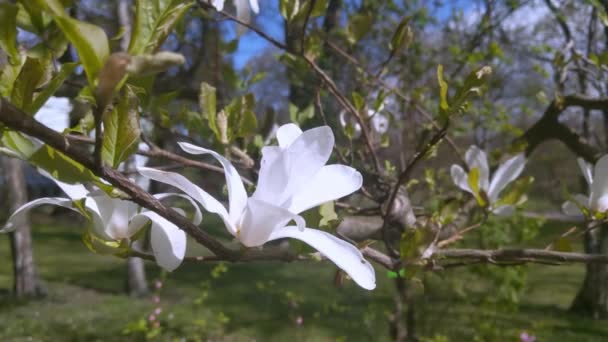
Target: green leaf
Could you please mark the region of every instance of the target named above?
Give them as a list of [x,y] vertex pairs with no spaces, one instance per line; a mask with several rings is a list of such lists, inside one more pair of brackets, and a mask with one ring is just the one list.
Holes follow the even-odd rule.
[[85,70],[88,81],[90,85],[95,85],[95,80],[105,61],[110,53],[109,42],[105,31],[101,28],[95,25],[77,20],[67,16],[63,7],[58,0],[51,0],[45,1],[37,0],[37,2],[51,11],[53,18],[61,30],[76,49],[79,57]]
[[[12,104],[21,109],[25,110],[31,106],[34,94],[37,88],[47,80],[47,76],[51,70],[52,67],[50,59],[40,59],[28,57],[19,74],[13,86],[11,94],[11,100]],[[30,114],[34,113],[28,112]]]
[[424,233],[422,229],[406,229],[402,234],[400,244],[400,255],[403,260],[411,259],[415,258],[419,256],[419,247],[423,244],[424,240]]
[[313,1],[307,0],[302,5],[297,12],[293,17],[293,20],[304,20],[309,14],[311,19],[317,17],[324,15],[328,4],[328,0],[318,0],[314,1],[314,6],[311,11],[310,7]]
[[284,19],[289,22],[290,21],[295,18],[295,17],[299,10],[300,6],[300,1],[298,0],[280,0],[279,5],[280,12]]
[[30,139],[25,137],[22,133],[11,131],[5,131],[2,136],[2,145],[7,147],[13,151],[21,155],[23,159],[28,159],[36,150],[37,147],[34,144]]
[[76,183],[93,182],[100,186],[99,178],[92,173],[89,169],[60,152],[47,145],[44,145],[35,151],[29,158],[30,163],[45,170],[55,178],[65,182],[73,184]]
[[392,37],[391,41],[389,45],[390,50],[394,53],[404,47],[407,47],[411,42],[413,38],[413,33],[410,26],[408,24],[410,20],[410,17],[404,17],[399,24]]
[[11,65],[19,64],[20,58],[17,46],[17,19],[18,7],[14,4],[7,2],[0,2],[0,47],[8,54],[10,63]]
[[194,1],[172,0],[136,0],[135,19],[128,52],[133,55],[156,52],[181,18],[194,3]]
[[444,79],[444,70],[443,65],[439,64],[437,70],[437,77],[439,86],[440,94],[440,110],[444,112],[448,111],[449,109],[448,98],[448,85],[446,81]]
[[508,193],[500,198],[496,203],[498,206],[503,205],[519,205],[526,201],[527,198],[526,193],[528,192],[534,181],[534,177],[530,176],[528,177],[524,177],[519,179],[512,184]]
[[364,108],[365,104],[365,100],[363,98],[360,94],[356,92],[352,92],[353,103],[355,107],[358,111],[360,111]]
[[19,27],[23,28],[28,31],[40,34],[44,32],[46,26],[51,19],[42,12],[40,7],[36,5],[35,1],[27,0],[19,0],[18,2],[19,10],[17,16],[17,23]]
[[[0,62],[0,96],[6,97],[10,97],[16,80],[19,75],[26,60],[26,58],[24,55],[20,57],[20,62],[14,65],[9,63],[10,64],[2,65]],[[5,53],[0,50],[0,58]]]
[[[257,127],[257,119],[254,113],[255,101],[253,94],[250,93],[244,96],[234,99],[224,110],[227,116],[227,138],[229,142],[238,137],[244,137],[254,133]],[[218,125],[218,129],[222,130]]]
[[319,228],[330,226],[334,223],[339,223],[339,218],[335,211],[334,202],[330,201],[323,204],[319,207],[319,213],[321,217],[319,224]]
[[66,63],[62,65],[61,69],[41,91],[35,96],[31,104],[24,109],[27,113],[34,114],[41,108],[44,104],[57,90],[62,85],[65,80],[74,70],[78,64],[76,63]]
[[128,251],[128,246],[117,241],[107,241],[100,238],[95,235],[88,228],[83,235],[82,240],[86,247],[92,252],[97,254],[112,255],[124,253]]
[[201,86],[199,97],[199,106],[202,112],[203,116],[207,118],[209,125],[209,127],[213,132],[216,135],[217,139],[221,139],[219,130],[216,122],[217,114],[217,107],[216,88],[204,82],[200,84]]
[[119,102],[105,118],[104,123],[103,160],[110,165],[116,167],[125,160],[136,150],[138,143],[140,134],[138,106],[137,98],[131,89],[127,86],[124,93]]
[[365,36],[370,31],[373,21],[373,17],[368,14],[357,14],[352,17],[348,25],[348,39],[351,44],[355,44]]

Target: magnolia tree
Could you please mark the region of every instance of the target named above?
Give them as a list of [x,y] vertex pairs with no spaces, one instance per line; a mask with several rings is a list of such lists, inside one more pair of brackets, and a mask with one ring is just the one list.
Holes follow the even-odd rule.
[[[507,219],[525,205],[526,193],[532,179],[525,175],[526,158],[540,142],[558,137],[587,160],[578,160],[590,190],[589,196],[576,195],[563,205],[565,214],[583,217],[589,230],[599,229],[606,218],[608,184],[608,159],[603,157],[593,166],[589,165],[599,157],[556,118],[567,108],[607,109],[608,99],[561,94],[548,107],[543,117],[502,152],[491,157],[478,146],[469,146],[464,155],[449,135],[484,93],[491,90],[492,67],[481,65],[452,85],[447,83],[443,65],[438,65],[431,100],[407,94],[383,79],[392,60],[400,57],[414,40],[412,18],[400,19],[390,30],[386,60],[375,74],[332,43],[315,20],[333,15],[334,1],[280,1],[280,11],[288,25],[299,27],[301,46],[280,42],[251,24],[251,13],[264,12],[265,2],[235,0],[230,6],[222,1],[179,1],[135,0],[129,42],[121,52],[101,26],[71,17],[63,0],[0,2],[2,65],[0,76],[0,129],[3,155],[26,161],[59,186],[67,197],[37,198],[11,212],[1,231],[12,232],[33,207],[49,204],[64,207],[81,214],[89,224],[83,231],[85,245],[93,252],[123,257],[135,256],[150,260],[171,272],[183,263],[256,262],[265,260],[330,262],[363,290],[375,290],[377,277],[388,272],[394,277],[396,304],[390,324],[394,339],[414,338],[413,320],[406,318],[406,311],[414,312],[410,286],[422,273],[481,263],[511,265],[525,263],[608,263],[608,255],[548,249],[508,248],[463,248],[466,234],[484,225],[491,216]],[[239,32],[249,30],[283,52],[275,63],[311,81],[315,88],[300,103],[311,103],[308,107],[289,106],[290,122],[265,131],[252,92],[229,97],[207,82],[198,83],[197,102],[190,101],[180,115],[175,114],[179,87],[158,93],[158,83],[188,67],[192,59],[165,41],[195,16],[224,18],[235,23]],[[419,171],[445,143],[462,161],[446,169],[454,183],[440,183],[451,195],[430,205],[428,199],[414,201],[409,195]],[[363,88],[349,93],[321,65],[323,48],[332,48],[348,63],[354,63],[374,86],[363,95]],[[69,120],[67,104],[50,116],[42,107],[69,101],[55,99],[66,87],[77,88],[70,100],[81,108],[81,120]],[[373,19],[359,15],[344,34],[351,47],[364,39]],[[182,171],[187,166],[207,175],[224,174],[226,195]],[[153,167],[139,167],[133,173],[123,167],[131,155],[140,155],[160,162]],[[208,233],[208,216],[218,215],[232,239]],[[161,144],[142,128],[144,118],[172,136]],[[406,117],[397,109],[399,101],[416,110],[426,122],[398,122]],[[402,124],[421,132],[414,147],[401,139]],[[171,192],[150,194],[141,180],[163,183]],[[26,31],[38,38],[36,45],[20,46],[18,36]],[[298,240],[311,247],[303,250],[272,242],[285,239]],[[205,248],[201,256],[188,253],[192,242]],[[371,224],[358,224],[357,217],[380,218]],[[388,153],[390,145],[405,152],[398,158]],[[69,62],[59,59],[69,51],[76,58]]]

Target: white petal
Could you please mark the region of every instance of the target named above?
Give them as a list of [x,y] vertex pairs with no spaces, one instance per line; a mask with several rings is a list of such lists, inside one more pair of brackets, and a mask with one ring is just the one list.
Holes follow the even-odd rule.
[[271,235],[270,240],[285,238],[292,238],[297,239],[306,243],[321,253],[349,275],[357,284],[365,289],[370,290],[374,289],[376,285],[374,268],[369,262],[365,260],[361,252],[353,245],[330,234],[319,230],[307,228],[300,230],[292,225],[275,231]]
[[452,179],[455,185],[462,189],[463,190],[468,192],[476,196],[476,195],[472,189],[470,188],[468,179],[468,175],[461,166],[457,165],[453,164],[455,165],[452,165],[450,170]]
[[479,171],[479,188],[487,193],[489,188],[489,170],[487,157],[485,152],[473,144],[465,153],[465,160],[470,171],[476,167]]
[[190,197],[182,194],[172,193],[160,193],[158,194],[154,194],[153,196],[158,199],[161,200],[174,196],[182,198],[190,202],[190,203],[193,207],[195,209],[195,213],[193,217],[192,221],[195,225],[199,225],[202,221],[202,213],[200,209],[198,204]]
[[298,192],[292,197],[289,210],[294,213],[299,213],[327,202],[335,200],[351,194],[359,189],[362,184],[362,176],[356,169],[343,165],[327,165],[322,168],[306,185],[302,190]]
[[492,209],[492,213],[499,216],[511,216],[514,214],[515,210],[515,206],[511,205],[502,205]]
[[97,212],[99,213],[100,221],[94,223],[97,232],[102,231],[112,240],[117,240],[130,238],[137,231],[132,231],[129,222],[132,217],[136,214],[138,207],[136,203],[129,201],[110,197],[104,194],[96,196],[92,196],[88,198],[97,204]]
[[196,155],[205,154],[209,154],[219,161],[224,170],[228,192],[229,202],[229,215],[231,222],[235,222],[241,215],[247,203],[247,194],[244,185],[238,172],[234,166],[225,158],[221,155],[211,150],[207,149],[188,143],[180,142],[179,145],[185,152]]
[[24,204],[15,211],[9,218],[4,226],[5,227],[0,228],[0,233],[4,233],[14,231],[17,227],[14,223],[19,220],[28,213],[30,209],[41,205],[48,204],[59,206],[73,210],[77,212],[79,211],[77,209],[73,208],[71,199],[66,198],[40,198]]
[[211,2],[212,6],[216,8],[217,11],[222,11],[224,6],[224,0],[211,0]]
[[[265,157],[261,166],[256,191],[252,197],[278,205],[283,205],[292,195],[305,186],[307,182],[320,170],[330,157],[334,143],[334,136],[329,126],[322,126],[305,131],[297,138],[293,142],[288,148],[283,150],[272,158]],[[277,151],[268,149],[262,152],[273,151]]]
[[259,5],[257,0],[249,0],[249,3],[252,11],[257,14],[259,13]]
[[138,169],[138,172],[144,176],[159,182],[171,185],[181,190],[198,202],[209,212],[218,214],[223,220],[229,232],[234,235],[236,233],[235,222],[231,220],[225,208],[221,203],[206,192],[183,176],[176,173],[158,170],[151,168],[143,167]]
[[145,211],[136,216],[134,219],[140,220],[142,216],[150,219],[152,223],[151,230],[151,245],[157,264],[168,271],[173,271],[180,265],[184,258],[186,250],[186,234],[172,223],[156,213],[151,211]]
[[277,137],[280,148],[287,148],[297,138],[304,132],[295,124],[291,123],[290,124],[286,124],[279,127],[277,131]]
[[388,131],[389,121],[388,119],[385,115],[378,113],[371,118],[371,122],[373,130],[379,134],[383,134],[387,132]]
[[578,205],[575,203],[571,201],[567,201],[562,204],[562,210],[566,215],[573,216],[580,216],[584,213],[580,210],[579,206],[582,205],[586,205],[586,202],[579,202]]
[[594,168],[593,177],[593,182],[591,186],[590,203],[590,208],[594,210],[598,210],[599,200],[603,196],[608,194],[608,155],[604,155],[597,161]]
[[40,174],[48,178],[57,184],[67,196],[73,200],[83,199],[89,195],[89,191],[81,184],[70,184],[60,181],[52,176],[45,170],[39,168],[37,169]]
[[591,164],[587,162],[582,158],[577,158],[577,162],[581,171],[589,186],[593,183],[592,166]]
[[263,245],[267,241],[274,230],[284,228],[290,221],[294,220],[300,229],[304,229],[305,225],[304,219],[300,216],[293,213],[283,208],[261,201],[250,198],[242,220],[240,224],[240,229],[237,234],[237,237],[242,244],[248,247],[254,247]]
[[488,195],[491,204],[497,200],[500,193],[507,185],[518,177],[522,172],[526,162],[524,154],[520,154],[503,163],[499,167],[494,174],[492,181],[489,188]]

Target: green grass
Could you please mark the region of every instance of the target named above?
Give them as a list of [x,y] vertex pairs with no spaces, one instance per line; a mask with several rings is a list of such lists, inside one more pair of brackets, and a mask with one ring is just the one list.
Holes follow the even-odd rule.
[[[187,264],[167,276],[161,295],[162,329],[156,340],[184,340],[265,341],[384,341],[389,339],[386,318],[392,309],[392,284],[385,271],[377,268],[378,288],[370,293],[347,281],[340,289],[333,285],[335,267],[325,263],[268,263],[230,264],[224,273],[214,264]],[[73,217],[53,219],[36,215],[34,233],[36,264],[49,289],[48,298],[35,301],[15,301],[9,296],[12,279],[7,237],[0,238],[0,277],[0,341],[130,341],[143,339],[143,333],[125,334],[126,327],[134,329],[153,311],[154,305],[149,299],[132,299],[124,294],[126,267],[122,259],[90,253],[80,241],[80,220]],[[520,332],[526,330],[536,335],[540,341],[608,341],[608,328],[604,322],[590,320],[568,313],[567,308],[581,282],[584,268],[580,265],[558,266],[530,266],[528,280],[518,309],[508,310],[491,302],[497,290],[486,280],[464,268],[457,268],[437,274],[426,274],[424,296],[418,296],[418,332],[420,336],[446,335],[452,341],[472,340],[474,336],[495,336],[489,340],[516,341]],[[161,274],[155,265],[147,264],[148,279],[159,278]],[[295,324],[298,317],[303,319],[303,325]],[[499,335],[488,335],[487,330]]]

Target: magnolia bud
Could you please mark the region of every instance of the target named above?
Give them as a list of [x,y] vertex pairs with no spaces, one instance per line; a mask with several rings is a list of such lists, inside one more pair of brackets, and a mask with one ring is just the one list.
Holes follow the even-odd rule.
[[122,52],[117,52],[110,55],[99,73],[97,87],[95,91],[95,97],[98,108],[103,109],[111,102],[116,87],[126,74],[126,69],[130,62],[131,58],[129,54]]
[[185,57],[181,54],[166,51],[162,51],[152,55],[147,54],[143,55],[133,56],[127,68],[127,72],[134,75],[146,75],[159,73],[164,71],[173,66],[185,64]]

